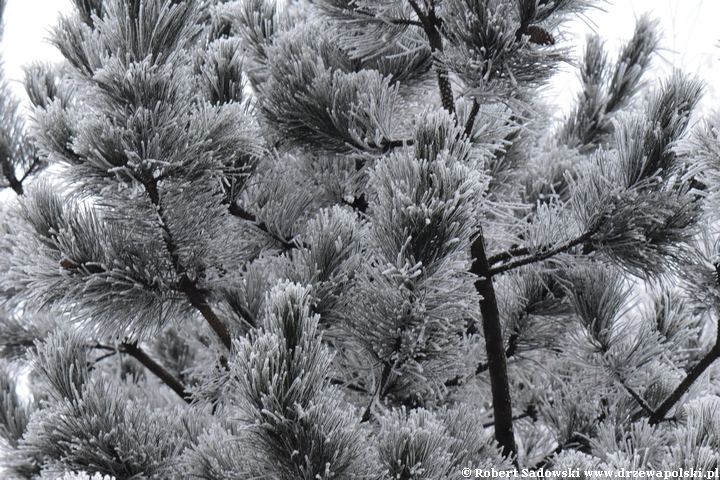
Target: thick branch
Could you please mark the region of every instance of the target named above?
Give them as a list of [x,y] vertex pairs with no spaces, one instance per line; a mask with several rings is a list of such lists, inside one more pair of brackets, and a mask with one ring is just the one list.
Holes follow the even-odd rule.
[[507,360],[504,347],[502,327],[491,273],[485,250],[484,237],[481,231],[474,240],[471,246],[471,253],[473,261],[470,271],[478,277],[475,283],[475,288],[482,298],[480,304],[491,385],[493,404],[493,413],[495,424],[495,438],[502,449],[504,456],[517,458],[517,448],[514,437],[512,407],[507,369]]
[[[650,424],[653,425],[664,421],[667,414],[687,392],[692,385],[720,356],[720,319],[718,319],[716,338],[715,344],[709,352],[694,366],[683,380],[650,417]],[[715,265],[717,277],[716,281],[720,284],[720,264]]]
[[22,196],[24,192],[23,188],[22,183],[17,177],[14,169],[8,157],[4,157],[0,163],[0,170],[7,181],[9,186],[18,196]]
[[187,280],[187,276],[184,276],[179,289],[185,294],[191,305],[197,309],[201,313],[215,333],[216,333],[227,350],[231,351],[231,337],[229,332],[225,326],[205,299],[203,295],[194,283]]
[[191,395],[185,389],[183,384],[161,365],[150,357],[134,343],[122,343],[119,347],[120,352],[128,354],[134,358],[149,370],[164,383],[181,397],[187,404],[191,403]]
[[[513,417],[513,421],[531,417],[533,421],[537,421],[538,413],[537,409],[534,405],[530,404],[522,413]],[[496,422],[492,421],[491,422],[487,422],[483,424],[483,428],[488,428],[494,426]]]
[[720,344],[716,343],[712,349],[703,357],[699,363],[694,366],[683,380],[650,417],[650,424],[654,425],[664,421],[666,415],[685,394],[696,380],[703,374],[712,363],[720,357]]

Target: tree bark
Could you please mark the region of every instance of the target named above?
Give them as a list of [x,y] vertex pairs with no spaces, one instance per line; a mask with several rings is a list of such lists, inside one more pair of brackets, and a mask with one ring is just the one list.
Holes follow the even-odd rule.
[[486,254],[483,236],[481,232],[472,243],[471,250],[473,261],[470,272],[478,276],[474,286],[481,296],[480,305],[488,362],[488,367],[491,384],[495,433],[495,438],[502,449],[503,456],[517,458],[517,448],[514,436],[512,406],[507,369],[507,360],[505,351],[502,327],[489,263]]

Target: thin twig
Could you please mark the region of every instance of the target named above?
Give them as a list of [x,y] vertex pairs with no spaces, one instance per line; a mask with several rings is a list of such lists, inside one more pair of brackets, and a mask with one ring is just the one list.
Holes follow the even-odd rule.
[[381,380],[375,393],[371,399],[361,418],[361,423],[369,421],[371,417],[372,413],[372,408],[374,404],[377,400],[382,398],[384,393],[385,387],[392,371],[392,365],[390,362],[386,362],[381,376]]
[[116,350],[115,350],[101,356],[93,361],[93,364],[95,364],[99,363],[107,358],[114,356],[118,353]]
[[418,26],[423,27],[422,23],[418,21],[404,18],[378,18],[376,14],[372,12],[367,11],[360,8],[355,8],[352,12],[377,20],[378,22],[385,23],[396,25]]
[[720,346],[716,343],[714,347],[701,359],[699,363],[694,366],[683,380],[658,408],[650,415],[650,424],[655,425],[666,420],[665,416],[679,401],[687,392],[692,385],[707,369],[712,363],[720,357]]
[[296,248],[296,244],[292,242],[292,239],[287,240],[276,234],[270,231],[266,224],[263,222],[258,220],[256,216],[242,208],[237,202],[232,202],[229,207],[229,211],[232,215],[252,223],[260,230],[267,235],[280,244],[283,250],[286,251]]
[[617,379],[620,384],[626,391],[642,408],[647,414],[651,416],[655,413],[651,407],[647,403],[643,398],[628,385],[626,383],[623,378],[618,375]]
[[154,179],[143,184],[151,202],[157,212],[160,227],[163,231],[163,238],[167,251],[171,258],[173,268],[175,272],[180,278],[178,284],[178,290],[185,294],[190,304],[200,312],[217,335],[227,350],[231,351],[231,336],[227,328],[215,313],[194,281],[190,280],[184,267],[180,261],[179,249],[175,242],[164,217],[164,210],[160,198],[160,193],[158,189],[158,180]]
[[149,370],[183,399],[186,403],[190,404],[192,400],[190,395],[185,389],[183,384],[161,365],[150,357],[134,343],[123,343],[118,347],[118,351],[128,354],[134,358]]
[[423,11],[415,0],[408,0],[411,7],[418,17],[425,33],[428,38],[431,50],[435,57],[434,64],[436,70],[439,89],[443,108],[448,111],[451,115],[455,115],[455,109],[454,96],[450,82],[448,70],[437,56],[443,52],[443,44],[440,32],[441,19],[435,15],[434,4],[431,4],[427,13]]
[[502,264],[489,270],[489,275],[492,276],[530,264],[542,261],[564,252],[574,247],[584,243],[590,240],[591,236],[588,232],[554,248],[550,250],[538,252],[528,257],[523,258],[510,262]]
[[513,247],[506,251],[489,257],[488,261],[490,265],[494,265],[497,263],[509,260],[513,258],[529,255],[531,252],[528,247]]

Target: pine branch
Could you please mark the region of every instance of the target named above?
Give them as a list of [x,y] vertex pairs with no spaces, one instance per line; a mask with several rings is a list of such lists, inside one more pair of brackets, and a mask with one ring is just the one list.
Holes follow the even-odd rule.
[[191,395],[185,389],[184,385],[162,366],[150,357],[135,343],[123,343],[118,346],[118,351],[129,355],[134,358],[144,366],[176,393],[187,403],[191,404]]
[[642,408],[647,414],[652,416],[655,412],[653,410],[641,396],[627,384],[623,378],[618,375],[617,379],[620,384],[626,391]]
[[[569,241],[564,243],[549,250],[541,251],[527,257],[518,259],[514,261],[502,264],[489,270],[488,275],[493,276],[502,273],[527,265],[545,260],[564,252],[574,247],[588,242],[591,238],[591,233],[587,232],[586,233]],[[494,256],[493,259],[507,257],[509,254],[511,259],[512,255],[507,252]],[[524,249],[519,249],[516,251],[521,251]]]
[[720,356],[720,343],[716,343],[710,351],[701,359],[699,363],[694,366],[683,380],[658,408],[658,409],[651,413],[650,418],[650,424],[655,425],[666,420],[665,416],[679,401],[687,392],[692,385]]
[[572,437],[566,442],[557,446],[557,447],[537,463],[528,470],[537,472],[536,471],[546,468],[551,465],[552,458],[571,447],[583,446],[581,445],[587,440],[577,433],[576,435]]
[[360,393],[369,394],[368,390],[356,384],[345,381],[335,378],[330,378],[329,380],[331,385],[335,385],[344,388]]
[[368,17],[370,17],[383,23],[400,26],[417,26],[421,27],[424,25],[419,21],[413,20],[405,18],[379,18],[373,13],[368,11],[361,8],[357,8],[353,10],[354,13]]
[[[650,414],[650,424],[655,425],[666,420],[665,416],[680,400],[685,395],[692,385],[720,356],[720,319],[718,319],[718,326],[715,343],[711,350],[688,372],[686,376],[675,389],[655,411]],[[720,285],[720,264],[716,264],[715,267],[717,277],[717,281]]]
[[9,186],[18,196],[22,196],[24,192],[22,184],[22,181],[17,178],[15,171],[11,163],[9,158],[5,154],[0,162],[0,170],[7,181]]
[[113,356],[117,355],[118,351],[113,349],[113,351],[111,351],[99,357],[93,361],[93,365],[99,363],[104,360]]
[[488,262],[491,266],[497,263],[506,261],[510,259],[527,255],[531,253],[530,249],[527,247],[521,247],[513,246],[508,250],[504,252],[494,255],[488,258]]
[[23,175],[19,180],[20,184],[24,183],[24,181],[40,167],[43,163],[40,158],[36,155],[33,156],[33,161]]
[[[506,359],[509,360],[514,357],[517,352],[517,344],[519,337],[517,334],[511,334],[508,341],[508,346],[505,351]],[[475,374],[478,375],[487,371],[489,367],[488,363],[484,363],[480,362],[477,367]]]
[[235,202],[232,202],[229,207],[229,211],[232,215],[252,223],[259,229],[281,245],[283,251],[287,251],[296,248],[296,245],[292,241],[292,239],[286,240],[278,235],[270,231],[265,223],[266,222],[259,221],[255,215],[247,211]]
[[[464,377],[462,376],[458,376],[448,381],[443,384],[447,387],[455,387],[460,385]],[[474,375],[479,375],[485,372],[490,368],[488,363],[479,362],[477,366]],[[517,351],[516,345],[514,345],[513,348],[508,347],[505,352],[506,352],[506,360],[510,361],[512,358],[518,358],[514,356]],[[509,340],[513,340],[514,336],[516,340],[518,335],[511,335]]]
[[443,108],[448,111],[451,115],[455,113],[455,108],[454,97],[451,84],[449,78],[449,71],[437,57],[443,50],[442,38],[440,34],[441,21],[436,15],[433,3],[430,4],[427,14],[420,8],[416,0],[408,0],[411,7],[418,17],[425,33],[428,38],[432,54],[436,57],[434,63],[436,70],[439,89]]
[[[412,146],[414,143],[414,139],[405,139],[401,140],[384,140],[378,147],[383,149],[383,153],[387,153],[391,150],[397,148],[408,146]],[[371,146],[375,146],[372,143]]]
[[[392,372],[393,365],[390,361],[386,361],[383,370],[377,390],[371,399],[360,420],[362,423],[369,421],[372,414],[372,407],[377,400],[381,400],[385,394],[385,388]],[[395,342],[394,352],[398,350],[402,341],[402,337],[399,336]]]
[[185,294],[190,304],[200,312],[217,335],[227,350],[231,351],[231,337],[229,332],[226,327],[215,313],[193,281],[190,280],[183,267],[180,263],[178,249],[166,224],[158,190],[157,179],[144,183],[146,190],[151,201],[157,212],[164,235],[163,236],[167,251],[170,255],[175,272],[180,278],[178,286],[180,291]]
[[414,20],[406,19],[391,18],[387,20],[388,22],[394,25],[398,25],[417,26],[422,27],[422,23],[418,21]]
[[503,455],[514,458],[517,463],[517,448],[514,437],[512,407],[507,368],[507,360],[504,347],[502,327],[490,266],[487,258],[482,231],[480,231],[471,244],[471,254],[473,261],[470,271],[478,277],[475,283],[475,288],[481,297],[480,305],[491,384],[493,407],[493,416],[495,420],[495,438],[502,449]]

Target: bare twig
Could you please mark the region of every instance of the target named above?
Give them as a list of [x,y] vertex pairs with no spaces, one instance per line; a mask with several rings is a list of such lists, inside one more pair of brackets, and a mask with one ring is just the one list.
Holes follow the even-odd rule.
[[187,404],[191,403],[191,395],[185,389],[183,384],[161,365],[150,357],[135,343],[121,343],[118,348],[119,352],[128,354],[135,359],[149,370],[165,384],[181,397]]
[[[549,250],[541,251],[526,257],[502,264],[489,270],[489,275],[492,276],[530,264],[542,261],[564,252],[574,247],[588,242],[591,238],[591,233],[586,233],[582,235],[553,248]],[[493,258],[508,255],[507,254],[501,254]]]

